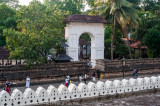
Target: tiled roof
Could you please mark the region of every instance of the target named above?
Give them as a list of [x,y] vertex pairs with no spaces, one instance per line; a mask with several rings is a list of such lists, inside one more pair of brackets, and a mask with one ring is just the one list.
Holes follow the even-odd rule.
[[72,22],[76,22],[89,23],[107,23],[107,21],[101,17],[99,16],[83,15],[71,15],[67,17],[66,18],[64,21],[65,23]]
[[[127,38],[121,38],[123,41],[127,41]],[[134,41],[134,39],[128,38],[129,41]]]
[[54,59],[57,61],[69,61],[73,59],[69,56],[65,54],[60,54]]
[[[137,46],[141,43],[140,42],[139,40],[138,42],[136,42],[130,45],[131,48],[138,49],[139,47]],[[145,46],[141,45],[141,49],[147,49],[147,46]]]
[[8,59],[10,55],[10,54],[9,50],[1,46],[0,47],[0,59]]

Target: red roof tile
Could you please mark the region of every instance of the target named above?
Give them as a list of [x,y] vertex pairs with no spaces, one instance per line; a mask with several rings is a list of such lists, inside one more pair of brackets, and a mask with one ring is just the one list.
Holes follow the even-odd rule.
[[[138,47],[140,43],[140,41],[139,41],[137,42],[136,42],[130,45],[131,48],[138,49],[140,47]],[[141,49],[147,49],[147,46],[145,46],[141,45]]]
[[[124,41],[127,41],[127,38],[120,38]],[[128,38],[130,41],[134,41],[134,39]]]

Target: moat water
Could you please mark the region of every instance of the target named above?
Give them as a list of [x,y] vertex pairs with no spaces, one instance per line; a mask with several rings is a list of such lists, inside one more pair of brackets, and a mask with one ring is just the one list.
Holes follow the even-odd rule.
[[[158,94],[154,94],[139,96],[132,97],[120,99],[111,100],[101,101],[96,102],[92,101],[89,101],[85,103],[77,105],[80,106],[160,106],[160,93]],[[75,105],[77,104],[72,104]]]

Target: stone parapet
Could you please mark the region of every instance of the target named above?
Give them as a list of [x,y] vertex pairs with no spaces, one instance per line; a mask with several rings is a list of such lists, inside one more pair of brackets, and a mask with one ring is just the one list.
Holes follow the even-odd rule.
[[[156,76],[151,76],[153,77],[147,77],[140,79],[132,79],[126,80],[128,79],[109,81],[108,79],[105,83],[103,82],[97,82],[97,84],[93,83],[94,82],[89,82],[87,85],[81,82],[78,86],[74,85],[75,84],[70,84],[68,88],[62,84],[57,88],[51,85],[51,87],[50,85],[46,91],[46,89],[42,87],[38,87],[36,91],[35,91],[30,88],[26,88],[23,94],[19,89],[17,89],[13,90],[13,93],[11,95],[7,92],[3,90],[0,93],[0,106],[9,106],[14,105],[12,106],[31,105],[43,105],[44,106],[44,104],[55,104],[59,102],[63,102],[72,101],[80,99],[91,100],[96,98],[99,99],[104,97],[109,98],[114,96],[121,97],[131,94],[131,95],[137,92],[138,93],[150,91],[155,92],[155,91],[160,89],[160,76],[154,77]],[[145,79],[146,85],[148,87],[143,87],[142,89],[141,84],[143,83],[138,83]],[[132,89],[127,91],[126,91],[125,88],[130,89]],[[103,93],[102,91],[101,93],[101,89],[104,89]],[[115,91],[113,94],[113,90]]]
[[86,62],[70,62],[68,63],[56,63],[48,64],[36,65],[31,69],[25,67],[27,66],[23,65],[6,66],[0,66],[0,81],[13,80],[11,81],[18,80],[25,80],[27,76],[30,76],[31,79],[38,79],[45,78],[62,77],[68,75],[73,76],[81,74],[84,74],[84,72],[88,73],[88,66]]
[[122,65],[122,60],[114,60],[114,61],[102,59],[98,60],[96,60],[96,64],[95,69],[97,69],[101,71],[106,73],[119,72],[123,70],[126,72],[128,71],[132,71],[135,68],[139,70],[147,70],[156,69],[160,69],[160,59],[156,58],[152,58],[154,59],[126,59],[125,61],[125,65]]

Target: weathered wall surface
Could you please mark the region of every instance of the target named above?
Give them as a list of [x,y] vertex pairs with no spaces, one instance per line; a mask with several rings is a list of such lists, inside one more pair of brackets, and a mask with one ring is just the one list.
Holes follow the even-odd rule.
[[89,69],[88,65],[84,62],[80,62],[62,63],[57,63],[49,64],[37,65],[32,68],[34,69],[30,69],[24,68],[26,67],[22,65],[4,66],[0,66],[0,81],[13,80],[25,80],[27,76],[28,75],[29,75],[31,79],[37,79],[46,78],[44,79],[51,78],[60,78],[64,79],[66,75],[77,76],[80,74],[82,74],[85,72],[92,75],[93,71],[94,71],[97,69],[101,70],[101,71],[106,73],[107,77],[111,76],[112,77],[118,77],[119,73],[121,75],[122,70],[126,71],[125,72],[126,77],[127,76],[127,72],[129,72],[128,75],[131,75],[133,69],[135,68],[139,70],[139,74],[141,72],[145,74],[149,74],[149,73],[154,71],[154,73],[160,72],[160,59],[142,59],[138,60],[138,59],[136,60],[126,60],[126,65],[122,67],[122,61],[118,60],[119,61],[100,60],[97,60],[96,63],[97,64],[95,68],[96,69]]
[[160,69],[160,59],[156,58],[154,59],[129,59],[125,60],[125,64],[126,62],[125,66],[122,66],[122,60],[117,60],[113,61],[107,60],[98,60],[96,61],[96,65],[95,69],[98,69],[102,71],[102,72],[109,73],[121,72],[123,70],[126,72],[131,71],[135,68],[141,71],[144,70],[149,70]]
[[83,72],[88,72],[88,65],[84,62],[72,62],[68,63],[60,63],[46,64],[33,66],[33,69],[29,69],[24,66],[25,65],[4,66],[0,66],[0,81],[11,80],[20,80],[27,79],[25,78],[29,75],[31,79],[44,78],[61,77],[65,76],[69,74],[70,75],[77,75],[85,73]]
[[104,59],[104,28],[103,23],[84,23],[76,22],[72,22],[68,24],[67,25],[65,28],[65,39],[67,40],[67,44],[70,46],[67,48],[67,55],[68,55],[73,58],[73,61],[78,61],[78,52],[79,46],[78,48],[79,42],[79,37],[84,33],[88,33],[90,35],[91,39],[91,60],[100,59]]

